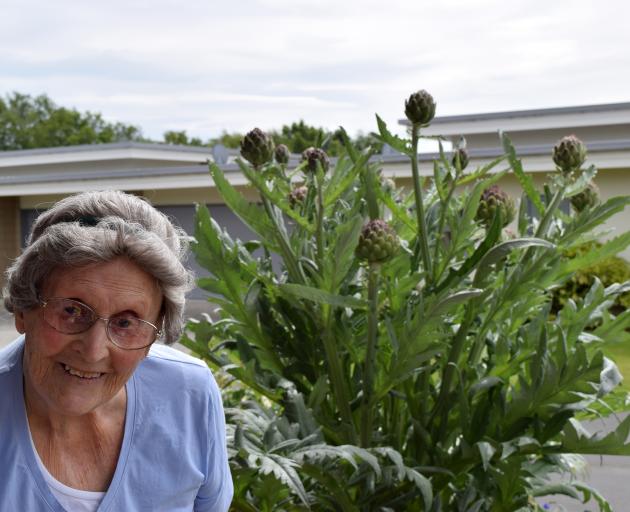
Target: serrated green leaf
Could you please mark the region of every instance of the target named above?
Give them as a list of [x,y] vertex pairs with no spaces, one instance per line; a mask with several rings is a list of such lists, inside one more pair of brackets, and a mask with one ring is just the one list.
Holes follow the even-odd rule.
[[558,245],[570,246],[573,242],[578,241],[582,235],[592,230],[603,223],[612,216],[624,210],[630,203],[630,196],[618,196],[610,199],[602,204],[590,209],[586,209],[580,214],[566,227],[565,234],[560,237],[558,241]]
[[450,309],[451,307],[456,306],[482,294],[484,290],[477,288],[470,288],[472,289],[461,290],[450,295],[436,304],[431,310],[429,316],[438,315],[442,314]]
[[504,150],[507,156],[509,162],[516,177],[524,191],[538,212],[541,217],[545,209],[538,193],[535,189],[531,176],[524,172],[520,159],[517,157],[515,149],[511,141],[505,132],[500,134]]
[[230,209],[235,214],[253,231],[264,240],[266,245],[275,251],[278,251],[278,247],[275,241],[276,236],[273,224],[265,212],[263,208],[246,200],[228,181],[225,177],[222,170],[214,163],[210,163],[209,166],[211,175],[216,186],[223,199]]
[[561,264],[558,269],[558,276],[561,277],[569,275],[580,269],[593,265],[609,257],[613,256],[626,249],[630,244],[630,231],[627,232],[606,242],[599,247],[595,247],[583,254],[567,260]]
[[267,186],[265,178],[258,172],[254,170],[248,165],[243,162],[239,159],[237,162],[242,172],[247,178],[256,188],[261,195],[269,199],[272,204],[280,209],[282,212],[293,220],[309,233],[313,234],[315,227],[297,211],[291,207],[287,197],[283,196],[276,190],[272,190]]
[[377,123],[380,135],[375,136],[382,142],[387,144],[395,150],[401,153],[411,157],[411,145],[409,141],[392,134],[388,129],[386,123],[376,114]]
[[545,240],[536,238],[521,238],[504,242],[494,247],[485,254],[480,261],[477,270],[473,283],[474,286],[479,286],[483,281],[490,271],[490,267],[508,255],[513,250],[531,247],[543,247],[549,249],[555,248],[555,245]]
[[561,446],[557,449],[563,453],[599,454],[600,455],[630,455],[630,443],[628,440],[630,433],[630,416],[627,416],[613,431],[603,435],[598,433],[591,435],[576,419],[570,419],[563,430],[563,434],[561,438]]
[[291,298],[306,299],[318,303],[331,305],[337,307],[346,307],[351,308],[364,309],[368,307],[367,301],[350,296],[342,296],[327,292],[318,288],[291,283],[286,283],[278,285],[279,291]]
[[343,145],[350,158],[353,162],[357,162],[359,155],[357,151],[344,128],[340,126],[338,132],[342,140]]
[[585,189],[589,182],[593,180],[597,174],[597,170],[595,166],[591,164],[587,169],[583,170],[578,178],[573,182],[568,185],[565,189],[564,193],[564,197],[568,198],[579,193],[580,192]]
[[484,470],[484,471],[488,471],[490,464],[492,458],[496,452],[496,450],[490,443],[486,442],[477,442],[476,446],[479,452]]

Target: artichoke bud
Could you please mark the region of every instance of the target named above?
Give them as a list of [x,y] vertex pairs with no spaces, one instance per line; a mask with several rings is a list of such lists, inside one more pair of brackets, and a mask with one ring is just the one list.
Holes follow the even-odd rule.
[[295,208],[298,206],[303,204],[306,198],[309,189],[305,185],[296,187],[289,193],[288,198],[291,208]]
[[570,135],[564,137],[557,142],[553,149],[553,161],[564,174],[568,175],[578,170],[584,162],[587,154],[586,148],[582,141],[574,135]]
[[255,128],[247,133],[241,141],[240,146],[241,155],[254,166],[258,167],[266,163],[271,161],[274,155],[274,144],[272,138],[267,134],[258,128]]
[[468,153],[465,148],[458,148],[455,152],[452,159],[452,164],[455,169],[458,169],[457,163],[459,160],[459,170],[463,171],[467,167],[469,162],[469,158]]
[[364,225],[360,234],[356,252],[357,257],[370,263],[382,263],[387,261],[393,257],[399,248],[400,243],[398,236],[392,227],[386,221],[379,219],[375,219],[369,221]]
[[275,159],[277,163],[282,164],[287,164],[290,156],[290,152],[287,146],[283,144],[278,144],[275,149]]
[[302,156],[302,162],[307,162],[305,169],[305,171],[310,173],[315,174],[317,170],[318,162],[322,169],[323,173],[327,173],[330,163],[328,156],[323,150],[319,148],[310,147],[303,151]]
[[579,213],[598,204],[600,202],[599,189],[592,180],[590,181],[585,189],[577,194],[571,197],[570,201],[574,209]]
[[410,97],[405,102],[405,114],[409,121],[414,125],[428,125],[435,115],[436,104],[431,94],[424,90],[420,90],[408,96]]
[[496,185],[492,185],[483,191],[481,196],[480,201],[475,218],[487,226],[491,225],[498,209],[501,212],[502,228],[509,224],[515,219],[516,211],[514,200],[505,192]]

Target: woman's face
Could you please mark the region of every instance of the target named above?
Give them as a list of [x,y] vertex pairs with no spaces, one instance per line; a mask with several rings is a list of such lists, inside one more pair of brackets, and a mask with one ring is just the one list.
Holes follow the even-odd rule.
[[[74,416],[80,416],[115,403],[113,399],[124,397],[124,386],[141,360],[145,357],[149,349],[125,350],[117,347],[107,338],[105,322],[99,320],[85,332],[77,334],[62,334],[48,325],[42,316],[42,307],[16,313],[16,329],[26,337],[24,360],[25,391],[29,405],[44,413]],[[89,306],[101,317],[108,318],[118,313],[128,312],[157,325],[162,302],[162,295],[154,278],[126,258],[118,258],[106,263],[99,263],[79,268],[59,268],[51,273],[41,291],[43,300],[55,297],[75,299]]]

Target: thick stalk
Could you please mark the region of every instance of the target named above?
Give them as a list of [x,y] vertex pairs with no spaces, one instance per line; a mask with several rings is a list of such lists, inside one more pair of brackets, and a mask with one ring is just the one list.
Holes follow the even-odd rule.
[[274,225],[274,229],[276,233],[276,237],[280,247],[290,277],[293,282],[300,283],[305,283],[306,281],[305,277],[290,246],[289,242],[278,225],[276,217],[272,205],[267,198],[263,196],[262,201],[266,212]]
[[[444,434],[444,428],[445,418],[448,414],[447,401],[452,385],[453,380],[456,373],[457,364],[461,355],[468,331],[473,320],[476,307],[476,301],[472,300],[467,304],[465,316],[458,330],[450,350],[448,360],[444,369],[439,395],[434,408],[431,420],[433,431],[433,440],[439,440],[442,436],[439,434]],[[435,418],[442,412],[439,427],[435,425]]]
[[369,308],[368,313],[367,346],[363,378],[362,416],[361,421],[361,446],[366,447],[370,446],[372,435],[373,413],[373,404],[371,404],[373,393],[376,358],[378,319],[377,303],[378,299],[378,266],[374,264],[370,264],[368,268],[368,296]]
[[[544,238],[546,236],[555,212],[559,206],[563,198],[563,192],[561,188],[559,188],[554,195],[539,224],[534,236],[538,238]],[[521,266],[530,261],[534,254],[535,248],[530,247],[524,253],[520,262]]]
[[316,199],[317,203],[316,214],[316,239],[317,261],[320,271],[323,267],[324,255],[324,242],[323,223],[324,211],[323,198],[322,183],[317,175],[313,181],[314,181],[316,188]]
[[324,304],[322,308],[324,324],[323,341],[327,360],[332,391],[336,401],[342,421],[346,424],[347,430],[344,437],[345,442],[356,444],[356,434],[354,422],[350,405],[350,397],[343,374],[341,364],[341,359],[336,345],[336,341],[332,331],[332,314],[330,305]]
[[563,193],[562,189],[558,189],[553,197],[551,202],[544,215],[541,221],[535,234],[538,238],[546,236],[548,230],[550,225],[553,218],[553,215],[560,204],[563,197]]
[[[417,234],[420,245],[420,251],[425,269],[426,279],[427,283],[431,282],[432,274],[431,258],[428,241],[428,233],[425,219],[421,185],[418,166],[418,157],[419,125],[412,125],[412,151],[411,160],[417,221],[418,232]],[[416,261],[416,268],[411,269],[414,271],[417,269],[417,259]]]
[[437,283],[439,280],[446,267],[440,267],[438,264],[438,260],[440,244],[442,240],[444,227],[446,216],[448,212],[448,206],[455,190],[455,181],[451,187],[448,194],[446,199],[443,203],[439,224],[437,235],[439,237],[436,241],[434,251],[433,264],[436,266],[435,271],[435,282]]

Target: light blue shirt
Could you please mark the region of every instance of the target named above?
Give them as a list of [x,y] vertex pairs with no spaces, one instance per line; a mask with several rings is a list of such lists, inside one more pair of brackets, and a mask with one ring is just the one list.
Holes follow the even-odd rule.
[[[220,393],[211,372],[203,362],[166,346],[155,344],[126,384],[127,404],[124,437],[116,469],[111,483],[99,507],[98,512],[143,511],[201,511],[224,512],[228,510],[233,495],[233,487],[227,459],[224,416]],[[30,439],[23,395],[22,362],[24,340],[22,336],[0,351],[0,511],[65,512],[52,495],[37,464]]]

